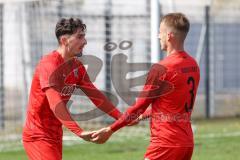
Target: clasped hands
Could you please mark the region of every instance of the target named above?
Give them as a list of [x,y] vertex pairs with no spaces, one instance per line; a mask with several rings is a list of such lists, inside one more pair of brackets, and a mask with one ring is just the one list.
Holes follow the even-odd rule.
[[[110,127],[106,127],[95,131],[83,131],[80,136],[80,137],[86,141],[88,141],[98,144],[102,144],[106,142],[111,136],[114,132],[112,131]],[[130,126],[132,126],[138,124],[139,121],[137,120],[134,121],[127,125]]]
[[113,132],[110,127],[106,127],[96,131],[83,131],[80,136],[80,137],[86,141],[88,141],[98,144],[102,144],[106,142],[111,136],[113,133]]

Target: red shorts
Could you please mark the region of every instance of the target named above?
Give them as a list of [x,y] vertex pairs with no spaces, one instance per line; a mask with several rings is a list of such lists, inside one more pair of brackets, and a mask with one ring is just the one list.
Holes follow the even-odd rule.
[[149,146],[146,153],[145,153],[144,157],[145,159],[143,160],[191,160],[192,155],[193,151],[193,147],[165,147],[153,146]]
[[23,146],[24,146],[26,152],[29,159],[30,160],[61,160],[62,158],[62,143],[56,143],[48,142],[44,140],[37,140],[39,141],[27,142],[23,142]]

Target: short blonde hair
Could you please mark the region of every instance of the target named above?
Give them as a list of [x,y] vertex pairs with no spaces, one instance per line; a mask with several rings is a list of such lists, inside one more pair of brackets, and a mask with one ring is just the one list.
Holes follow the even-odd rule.
[[190,26],[189,20],[187,18],[184,14],[180,13],[170,13],[166,15],[161,19],[161,23],[163,23],[168,27],[174,32],[179,33],[181,34],[183,39],[185,39],[188,33]]

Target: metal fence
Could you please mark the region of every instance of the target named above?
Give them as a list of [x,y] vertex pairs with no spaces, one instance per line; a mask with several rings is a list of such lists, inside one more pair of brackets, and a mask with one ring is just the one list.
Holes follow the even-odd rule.
[[[112,92],[119,100],[118,106],[123,112],[128,105],[121,95],[117,95],[117,89],[115,84],[113,84],[112,79],[122,79],[119,76],[125,65],[129,66],[127,69],[131,70],[132,64],[137,63],[143,63],[147,69],[151,60],[151,41],[150,12],[151,10],[150,1],[146,0],[135,0],[131,1],[127,0],[101,0],[97,1],[91,0],[35,0],[37,1],[17,2],[8,2],[0,4],[0,88],[1,92],[0,97],[0,125],[3,131],[14,133],[20,132],[26,110],[28,94],[31,83],[31,78],[35,67],[40,58],[57,47],[57,41],[54,34],[55,24],[60,17],[77,17],[82,19],[87,26],[87,38],[88,44],[84,51],[84,55],[91,55],[95,58],[100,59],[103,65],[100,69],[92,64],[87,64],[95,70],[99,70],[94,82],[99,89]],[[206,5],[205,1],[192,4],[193,2],[186,0],[170,4],[160,0],[159,14],[163,15],[169,12],[176,11],[183,12],[189,17],[191,24],[190,32],[186,41],[186,49],[190,54],[198,59],[201,69],[201,77],[200,86],[193,116],[196,118],[202,118],[206,117],[206,100],[205,96],[206,76],[206,53],[206,39],[209,38],[209,117],[236,116],[240,114],[239,85],[240,76],[239,72],[240,66],[238,62],[240,58],[238,54],[239,50],[239,36],[240,32],[238,20],[240,16],[240,4],[236,1],[232,0],[227,3],[224,1],[215,1],[209,5],[209,28],[207,28],[206,22]],[[95,108],[86,97],[72,96],[74,103],[72,109],[74,112],[79,107],[84,111]],[[115,74],[111,74],[110,70],[114,57],[121,56],[126,55],[127,61],[123,58],[117,66]],[[80,123],[84,128],[92,122],[105,122],[106,117],[100,117],[94,120]],[[114,42],[115,50],[107,51],[104,47],[109,41]],[[131,42],[131,47],[125,48],[120,46],[125,42]],[[133,77],[140,74],[131,73],[128,77]]]
[[[87,32],[86,36],[88,44],[84,50],[84,56],[90,56],[96,60],[100,60],[102,64],[100,68],[95,64],[87,64],[88,68],[91,68],[96,74],[89,73],[94,83],[100,90],[112,92],[118,99],[118,108],[123,111],[126,109],[127,105],[116,93],[116,88],[108,77],[114,77],[118,78],[120,74],[111,74],[109,69],[113,67],[111,62],[113,58],[122,54],[126,55],[127,61],[123,58],[120,62],[120,66],[116,68],[116,72],[120,73],[123,62],[131,68],[129,64],[134,62],[143,63],[150,62],[150,30],[149,26],[150,22],[150,10],[149,5],[146,0],[136,1],[131,2],[125,1],[112,1],[106,0],[96,1],[92,0],[84,1],[75,0],[67,1],[59,0],[44,1],[31,1],[23,2],[3,3],[4,12],[3,23],[3,28],[1,32],[5,36],[1,39],[4,44],[4,49],[1,53],[2,58],[1,77],[4,82],[0,83],[5,88],[1,90],[2,95],[1,102],[4,103],[0,108],[4,109],[1,113],[1,123],[5,124],[4,131],[21,130],[22,124],[25,118],[28,96],[33,72],[36,65],[42,56],[57,48],[57,42],[54,31],[56,23],[60,17],[68,17],[81,18],[87,26]],[[83,112],[95,108],[88,98],[76,95],[71,98],[73,102],[71,109],[74,112],[81,110]],[[93,122],[105,122],[109,120],[106,115],[86,122],[78,122],[84,127]],[[115,50],[108,51],[103,47],[111,41],[116,46]],[[138,10],[132,10],[135,6]],[[132,45],[126,48],[126,45]]]

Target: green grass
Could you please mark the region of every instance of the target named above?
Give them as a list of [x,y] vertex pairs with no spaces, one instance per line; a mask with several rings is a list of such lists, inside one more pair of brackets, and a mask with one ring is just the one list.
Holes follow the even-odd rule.
[[[77,141],[78,143],[74,145],[69,145],[70,141],[64,145],[63,158],[65,160],[131,160],[140,160],[144,156],[145,150],[148,145],[148,129],[143,130],[138,128],[127,128],[119,133],[114,134],[114,135],[110,141],[103,145],[99,145]],[[240,150],[240,119],[218,119],[216,120],[210,120],[194,121],[194,123],[197,127],[195,137],[195,148],[193,158],[193,160],[240,160],[239,152]],[[20,160],[27,159],[24,152],[22,148],[15,151],[0,152],[0,160]],[[128,133],[132,134],[135,130],[134,137],[127,136]]]

